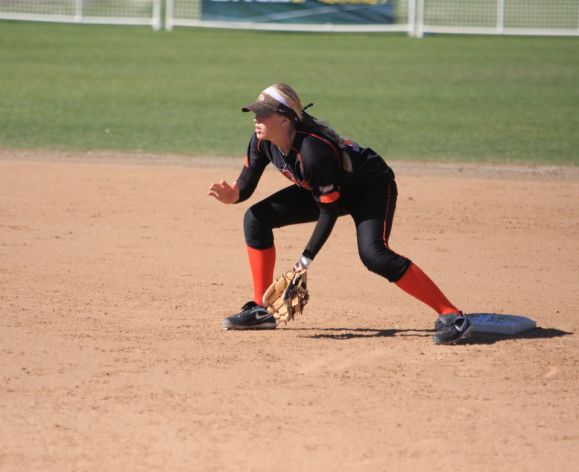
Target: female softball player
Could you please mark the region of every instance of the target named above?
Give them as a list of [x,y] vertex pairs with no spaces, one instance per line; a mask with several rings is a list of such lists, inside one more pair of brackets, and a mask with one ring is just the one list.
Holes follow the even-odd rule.
[[276,255],[272,229],[299,223],[316,222],[313,232],[295,267],[308,268],[328,238],[338,217],[349,213],[355,222],[359,256],[367,268],[394,283],[401,289],[429,306],[440,315],[435,324],[436,334],[433,339],[436,344],[452,343],[468,335],[471,327],[469,319],[451,303],[436,285],[415,263],[393,251],[388,245],[397,199],[397,187],[393,171],[378,154],[338,135],[335,131],[308,114],[302,106],[299,96],[293,88],[286,84],[274,84],[261,92],[256,101],[242,108],[243,112],[254,112],[255,131],[250,140],[243,168],[237,180],[231,186],[225,181],[212,183],[207,194],[226,204],[240,203],[248,199],[254,191],[266,166],[270,163],[294,183],[250,207],[245,214],[243,226],[254,290],[253,300],[245,304],[239,313],[224,319],[224,329],[272,329],[277,327],[276,319],[262,306],[262,296],[273,280]]

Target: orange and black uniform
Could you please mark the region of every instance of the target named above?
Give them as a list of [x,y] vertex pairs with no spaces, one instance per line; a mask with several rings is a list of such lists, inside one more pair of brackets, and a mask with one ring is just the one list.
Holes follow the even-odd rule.
[[351,215],[356,226],[359,255],[365,266],[370,270],[383,276],[393,283],[401,279],[411,264],[410,260],[392,251],[388,244],[397,198],[397,188],[393,172],[383,159],[370,148],[361,148],[354,142],[346,141],[343,150],[330,138],[319,132],[298,128],[288,156],[271,142],[258,140],[255,134],[251,137],[244,166],[237,180],[240,195],[238,203],[248,199],[254,191],[267,165],[271,163],[295,184],[274,194],[250,207],[244,216],[244,233],[248,247],[260,250],[271,248],[274,244],[273,229],[289,225],[318,221],[303,254],[313,260],[329,236],[338,217],[347,214]]

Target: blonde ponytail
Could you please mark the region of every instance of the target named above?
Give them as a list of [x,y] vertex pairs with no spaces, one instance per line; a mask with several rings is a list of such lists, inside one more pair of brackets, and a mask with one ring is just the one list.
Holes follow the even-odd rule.
[[302,108],[300,97],[295,90],[290,85],[283,83],[277,83],[270,86],[262,92],[270,96],[291,110],[295,116],[294,123],[297,129],[301,129],[307,131],[319,134],[333,142],[342,149],[344,148],[344,139],[328,124],[319,120],[306,112],[305,110],[314,104],[310,104]]

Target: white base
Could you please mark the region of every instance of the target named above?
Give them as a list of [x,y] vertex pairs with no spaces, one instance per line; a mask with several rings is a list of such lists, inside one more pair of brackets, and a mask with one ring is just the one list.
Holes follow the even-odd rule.
[[513,315],[501,315],[486,313],[476,313],[467,315],[472,325],[472,333],[482,333],[505,334],[511,335],[520,333],[531,329],[536,328],[536,321],[523,316]]

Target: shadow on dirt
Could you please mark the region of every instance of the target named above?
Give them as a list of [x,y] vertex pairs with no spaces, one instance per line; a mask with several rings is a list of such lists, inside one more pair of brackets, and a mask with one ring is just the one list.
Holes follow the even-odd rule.
[[497,342],[518,339],[549,339],[572,335],[573,333],[551,328],[542,328],[538,327],[521,333],[512,335],[484,333],[473,333],[471,336],[460,343],[464,345],[471,344],[493,344]]
[[[321,331],[322,333],[315,334],[301,337],[313,339],[330,339],[343,340],[361,338],[386,337],[403,336],[408,336],[427,337],[431,336],[434,332],[433,330],[405,329],[384,329],[362,328],[310,328],[307,330],[316,331]],[[300,330],[300,328],[288,328],[293,329]]]
[[[436,331],[428,329],[384,329],[362,328],[284,328],[290,330],[317,331],[318,333],[299,337],[314,339],[323,339],[344,340],[364,338],[406,336],[417,337],[432,337]],[[497,342],[519,339],[549,339],[572,335],[573,333],[551,328],[542,328],[538,327],[518,334],[507,334],[473,333],[470,337],[459,342],[461,345],[484,344],[493,344]]]

